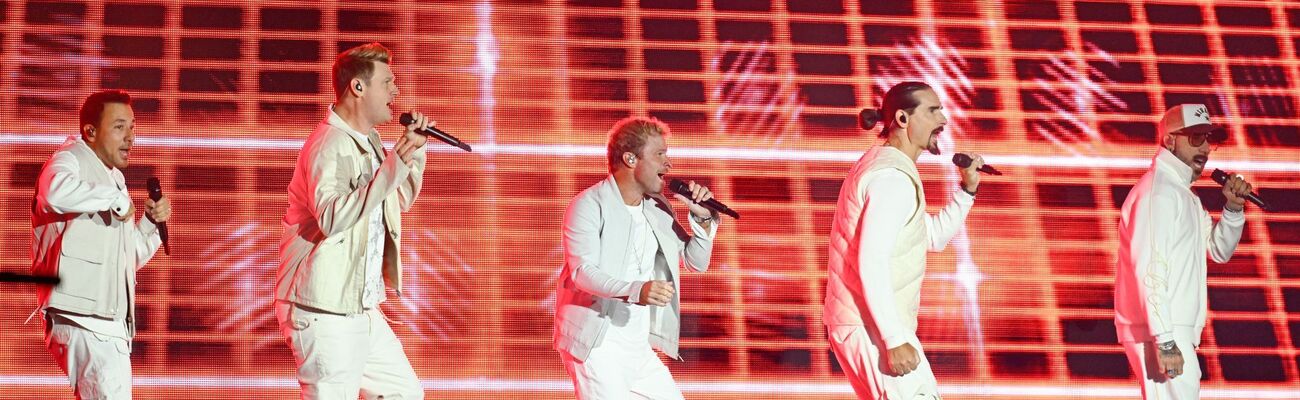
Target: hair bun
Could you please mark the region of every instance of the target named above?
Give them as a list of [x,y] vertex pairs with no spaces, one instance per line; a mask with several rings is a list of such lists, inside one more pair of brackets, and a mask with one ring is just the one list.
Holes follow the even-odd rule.
[[881,113],[878,109],[863,108],[859,114],[859,123],[861,128],[865,130],[871,130],[880,120]]

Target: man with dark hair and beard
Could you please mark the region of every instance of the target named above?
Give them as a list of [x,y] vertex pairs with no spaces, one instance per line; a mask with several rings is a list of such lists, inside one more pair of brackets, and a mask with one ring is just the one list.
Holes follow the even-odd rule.
[[1166,112],[1159,126],[1158,149],[1151,166],[1129,193],[1123,205],[1119,223],[1120,242],[1115,288],[1115,326],[1131,367],[1141,383],[1143,399],[1198,399],[1201,373],[1194,349],[1198,346],[1207,317],[1207,253],[1215,262],[1224,263],[1231,258],[1244,230],[1244,203],[1252,188],[1239,174],[1229,179],[1221,190],[1226,202],[1220,220],[1216,224],[1190,187],[1202,174],[1210,152],[1227,137],[1226,129],[1210,122],[1207,106],[1199,104],[1185,104],[1172,107]]
[[981,156],[972,154],[973,163],[962,171],[963,181],[950,203],[936,216],[927,215],[923,186],[915,162],[923,150],[938,155],[938,138],[947,122],[938,94],[923,82],[903,82],[887,91],[880,111],[868,110],[863,113],[863,127],[868,129],[883,118],[886,144],[869,149],[849,172],[841,188],[831,234],[827,286],[823,320],[829,332],[831,345],[859,399],[939,399],[937,383],[916,335],[921,285],[925,270],[926,251],[941,251],[962,226],[973,202],[980,180],[977,169],[984,164]]

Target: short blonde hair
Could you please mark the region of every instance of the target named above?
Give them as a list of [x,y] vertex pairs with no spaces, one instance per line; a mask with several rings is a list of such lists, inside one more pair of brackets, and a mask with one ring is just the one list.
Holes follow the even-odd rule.
[[648,140],[653,136],[669,137],[671,133],[667,125],[658,119],[651,117],[627,117],[614,124],[608,134],[607,154],[609,171],[613,173],[622,162],[621,158],[623,153],[630,152],[644,158],[642,152]]
[[391,52],[378,41],[354,47],[343,52],[338,55],[332,67],[332,84],[337,99],[342,99],[344,94],[348,92],[350,82],[356,77],[368,82],[375,70],[374,62],[390,63],[391,57]]

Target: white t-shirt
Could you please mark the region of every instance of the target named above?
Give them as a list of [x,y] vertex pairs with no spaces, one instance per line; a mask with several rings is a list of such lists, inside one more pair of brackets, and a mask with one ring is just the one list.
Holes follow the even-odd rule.
[[[383,279],[383,257],[385,228],[383,218],[383,207],[381,206],[371,213],[368,219],[369,225],[365,261],[365,278],[362,301],[363,308],[369,309],[375,307],[387,299]],[[377,154],[383,148],[375,149],[367,136],[354,132],[349,132],[370,147],[372,154],[369,158],[372,168],[372,176],[377,172],[380,166]]]
[[[633,206],[626,206],[632,220],[632,233],[630,237],[630,243],[625,260],[628,272],[627,281],[653,281],[656,256],[659,250],[658,243],[644,213],[646,201],[642,201],[641,205]],[[629,303],[627,308],[629,312],[625,324],[620,325],[617,320],[611,325],[609,339],[615,341],[620,347],[629,348],[649,347],[649,338],[652,307]]]

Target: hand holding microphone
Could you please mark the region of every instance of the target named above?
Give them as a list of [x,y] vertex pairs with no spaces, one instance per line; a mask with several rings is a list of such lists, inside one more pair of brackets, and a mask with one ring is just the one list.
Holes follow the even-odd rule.
[[712,194],[707,188],[692,181],[689,185],[675,178],[669,182],[669,189],[676,194],[675,197],[688,204],[693,215],[707,214],[711,214],[710,210],[716,212],[726,214],[736,219],[740,218],[738,213],[713,198]]
[[1225,208],[1234,211],[1242,211],[1244,208],[1244,203],[1248,200],[1256,205],[1262,210],[1269,211],[1267,204],[1256,194],[1252,192],[1253,186],[1245,181],[1241,175],[1227,173],[1219,169],[1215,169],[1211,176],[1213,180],[1223,186],[1223,193],[1227,201]]
[[962,189],[973,196],[976,193],[981,179],[980,172],[993,175],[1002,175],[1002,173],[991,166],[984,164],[983,157],[977,154],[973,157],[963,153],[955,153],[952,159],[953,163],[962,169]]
[[[440,130],[435,127],[433,121],[426,121],[424,115],[416,111],[400,114],[399,122],[407,127],[406,131],[409,137],[414,133],[426,137],[415,148],[422,146],[428,137],[434,137],[448,144],[462,149],[468,152],[472,151],[471,147],[455,137]],[[403,161],[407,161],[407,157],[403,157]]]
[[1002,173],[993,167],[984,163],[982,157],[978,154],[973,158],[969,155],[962,153],[956,153],[953,157],[952,162],[959,167],[963,169],[969,168],[973,163],[977,166],[974,168],[980,172],[992,175],[1003,175]]

